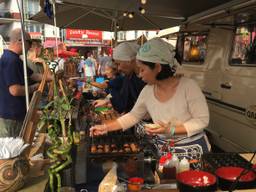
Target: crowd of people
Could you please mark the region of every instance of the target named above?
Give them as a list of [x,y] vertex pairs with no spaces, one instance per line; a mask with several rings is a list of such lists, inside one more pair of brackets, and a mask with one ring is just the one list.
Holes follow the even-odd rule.
[[[9,46],[4,52],[0,59],[0,100],[0,137],[15,137],[19,135],[26,113],[25,87],[23,63],[22,32],[20,28],[12,30],[9,36]],[[34,91],[38,89],[41,80],[44,72],[43,63],[47,63],[50,69],[56,73],[63,72],[65,63],[68,59],[69,55],[57,58],[56,53],[56,48],[52,47],[44,47],[41,40],[31,38],[28,32],[25,32],[24,37],[25,50],[27,53],[27,62],[28,90],[31,98]],[[89,80],[93,81],[96,74],[103,74],[107,61],[111,62],[111,58],[103,52],[99,57],[99,63],[94,59],[91,52],[86,52],[86,59],[80,58],[81,62],[82,70],[78,64],[77,69],[82,71],[82,76]],[[49,87],[46,85],[40,103],[40,108],[47,104],[48,101]],[[47,81],[53,81],[53,72],[47,76]],[[63,44],[58,45],[59,52],[63,50]]]

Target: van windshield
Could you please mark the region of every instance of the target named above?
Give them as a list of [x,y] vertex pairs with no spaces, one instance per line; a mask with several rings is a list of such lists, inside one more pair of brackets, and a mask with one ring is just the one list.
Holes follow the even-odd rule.
[[231,65],[241,65],[241,66],[245,65],[256,66],[256,26],[255,24],[250,26],[245,26],[237,27],[236,29],[236,33],[234,38],[232,54],[231,61]]

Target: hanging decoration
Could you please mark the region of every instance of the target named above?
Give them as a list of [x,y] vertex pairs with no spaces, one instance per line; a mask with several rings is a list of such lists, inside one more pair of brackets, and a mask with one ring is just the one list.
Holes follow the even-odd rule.
[[49,1],[51,0],[45,0],[44,7],[44,11],[47,16],[51,19],[52,19],[53,13],[53,6],[51,2]]

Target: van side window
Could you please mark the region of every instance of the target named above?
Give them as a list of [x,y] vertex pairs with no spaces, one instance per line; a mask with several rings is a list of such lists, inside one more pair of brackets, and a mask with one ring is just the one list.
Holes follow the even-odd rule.
[[254,26],[243,27],[245,26],[237,27],[236,30],[235,37],[234,37],[232,53],[231,58],[231,65],[245,66],[248,65],[252,66],[256,66],[256,25],[252,25]]
[[207,50],[206,41],[207,43],[207,34],[205,33],[198,33],[194,32],[192,33],[180,33],[178,37],[177,46],[177,58],[183,63],[194,64],[198,65],[199,64],[203,64],[204,62]]

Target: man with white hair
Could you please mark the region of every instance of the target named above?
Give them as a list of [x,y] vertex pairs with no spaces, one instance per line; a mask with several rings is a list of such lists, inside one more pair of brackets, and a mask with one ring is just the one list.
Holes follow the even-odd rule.
[[120,113],[126,113],[130,111],[133,107],[141,91],[145,85],[145,83],[137,76],[136,55],[139,48],[139,47],[136,43],[128,42],[123,42],[113,49],[113,58],[118,67],[118,70],[124,74],[125,76],[123,80],[123,82],[121,90],[115,94],[114,94],[110,100],[98,100],[94,103],[96,107],[106,105],[107,103],[111,103],[114,109]]
[[[18,136],[26,113],[25,93],[24,78],[23,62],[20,58],[20,55],[22,55],[22,36],[21,29],[17,28],[10,32],[10,44],[8,48],[4,52],[0,60],[0,137],[13,137]],[[29,80],[38,81],[42,80],[42,75],[37,73],[33,73],[31,69],[27,68],[27,72]],[[26,31],[24,37],[26,51],[30,48],[31,44],[31,39],[29,34]],[[29,93],[33,93],[37,89],[39,85],[37,82],[29,86]]]

